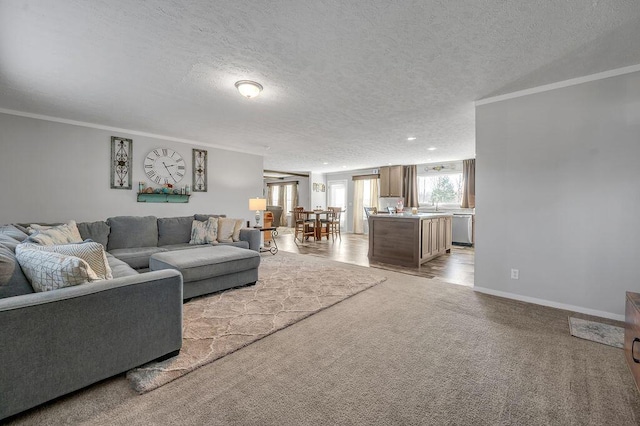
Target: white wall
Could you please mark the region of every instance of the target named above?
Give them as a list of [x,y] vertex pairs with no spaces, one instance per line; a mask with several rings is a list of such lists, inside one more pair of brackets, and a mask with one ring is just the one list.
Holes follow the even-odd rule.
[[[326,185],[327,183],[325,174],[319,173],[311,173],[310,177],[311,189],[310,196],[311,194],[311,208],[315,208],[318,206],[323,209],[327,207],[327,192]],[[313,191],[313,184],[315,183],[321,184],[325,185],[325,191]]]
[[[477,290],[618,319],[624,314],[625,290],[640,291],[640,226],[638,219],[640,202],[640,73],[633,73],[483,105],[476,107],[476,176],[477,180],[475,282]],[[510,279],[510,268],[519,268],[520,280]]]
[[[207,213],[218,213],[237,218],[252,219],[254,214],[248,209],[248,199],[260,195],[262,191],[263,156],[259,156],[121,133],[5,114],[0,114],[0,188],[2,194],[0,210],[0,223],[23,222],[54,222],[72,219],[79,221],[103,220],[115,215],[153,215],[161,217]],[[180,184],[192,184],[192,148],[208,149],[209,189],[207,193],[194,193],[186,204],[136,202],[137,183],[142,180],[151,185],[143,172],[143,159],[151,148],[168,147],[180,153],[187,164],[186,174]],[[112,135],[133,139],[133,190],[110,189],[110,139]]]

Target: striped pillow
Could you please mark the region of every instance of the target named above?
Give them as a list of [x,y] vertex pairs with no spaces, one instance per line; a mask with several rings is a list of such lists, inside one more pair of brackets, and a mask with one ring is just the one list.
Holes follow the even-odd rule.
[[100,243],[94,242],[86,242],[78,244],[44,245],[40,245],[28,243],[20,244],[30,249],[58,253],[64,255],[77,257],[88,263],[99,279],[113,279],[112,271],[109,265],[104,248]]

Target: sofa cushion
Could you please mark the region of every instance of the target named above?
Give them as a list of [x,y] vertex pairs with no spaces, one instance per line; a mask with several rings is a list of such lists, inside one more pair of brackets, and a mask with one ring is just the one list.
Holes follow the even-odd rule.
[[[17,260],[13,249],[7,246],[0,240],[0,298],[11,297],[25,294],[34,293],[33,288],[24,274]],[[0,235],[2,237],[11,239],[5,235]]]
[[172,251],[179,250],[190,249],[198,247],[203,247],[200,245],[195,245],[187,243],[184,243],[180,244],[174,244],[161,247],[167,251]]
[[102,244],[105,248],[107,247],[110,230],[109,226],[106,222],[102,221],[97,221],[95,222],[82,222],[77,224],[78,229],[81,236],[83,240],[90,239],[98,243]]
[[153,254],[167,251],[166,248],[157,247],[143,247],[129,248],[115,249],[109,251],[112,255],[128,264],[133,268],[138,269],[149,268],[149,257]]
[[24,232],[16,226],[12,225],[2,225],[0,228],[0,235],[4,235],[12,238],[17,241],[22,241],[28,237],[28,234]]
[[85,260],[96,274],[99,279],[113,279],[112,272],[107,260],[104,248],[100,243],[89,241],[83,243],[75,244],[53,245],[43,246],[35,244],[22,243],[32,249],[54,252],[68,256],[74,256]]
[[118,278],[128,276],[137,275],[140,273],[134,269],[129,265],[123,261],[115,257],[109,253],[107,253],[107,260],[110,267],[112,271],[113,278]]
[[195,214],[194,217],[195,220],[201,221],[205,221],[209,218],[211,217],[216,218],[222,218],[226,217],[226,215],[206,214]]
[[189,244],[199,245],[206,244],[217,244],[218,226],[218,218],[211,217],[204,221],[192,220],[191,236]]
[[243,219],[219,218],[218,221],[218,234],[217,241],[222,243],[223,242],[228,242],[239,241],[239,236],[243,223]]
[[188,243],[191,236],[192,223],[194,219],[194,216],[187,216],[183,217],[157,218],[158,226],[158,246],[172,245],[173,244]]
[[91,268],[86,261],[74,256],[68,256],[58,253],[30,248],[28,244],[20,244],[16,249],[16,258],[25,274],[36,292],[43,292],[100,280]]
[[111,252],[116,249],[121,249],[139,247],[154,247],[158,245],[158,233],[157,218],[154,216],[120,216],[107,218],[107,223],[110,227],[110,232],[107,250]]
[[82,242],[83,240],[78,230],[76,222],[71,220],[65,224],[54,226],[48,226],[33,224],[29,227],[35,232],[29,236],[28,240],[42,245],[49,245],[75,243]]
[[237,247],[245,249],[249,249],[250,247],[250,245],[248,241],[234,241],[232,242],[224,243],[220,243],[220,246],[230,246]]
[[19,243],[21,242],[5,234],[0,234],[0,244],[11,250],[13,252],[15,252],[15,249]]

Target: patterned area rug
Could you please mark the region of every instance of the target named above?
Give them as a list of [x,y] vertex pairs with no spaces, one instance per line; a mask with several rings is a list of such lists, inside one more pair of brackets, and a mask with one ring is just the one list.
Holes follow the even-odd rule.
[[624,348],[624,330],[622,327],[571,317],[569,317],[570,332],[573,336],[619,348]]
[[135,390],[141,393],[148,392],[247,345],[377,284],[386,279],[344,268],[337,262],[306,261],[302,255],[280,253],[276,256],[262,256],[259,272],[259,280],[256,285],[222,292],[192,300],[183,306],[183,345],[179,355],[162,362],[153,362],[129,371],[127,376]]

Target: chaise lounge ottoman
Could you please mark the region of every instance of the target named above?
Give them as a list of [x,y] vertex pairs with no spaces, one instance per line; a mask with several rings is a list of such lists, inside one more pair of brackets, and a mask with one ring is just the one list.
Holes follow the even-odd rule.
[[260,255],[255,251],[226,245],[224,246],[210,246],[186,250],[181,250],[158,253],[151,255],[149,262],[150,270],[173,269],[180,271],[183,277],[183,300],[194,297],[248,284],[255,284],[258,278],[258,267],[260,263]]

